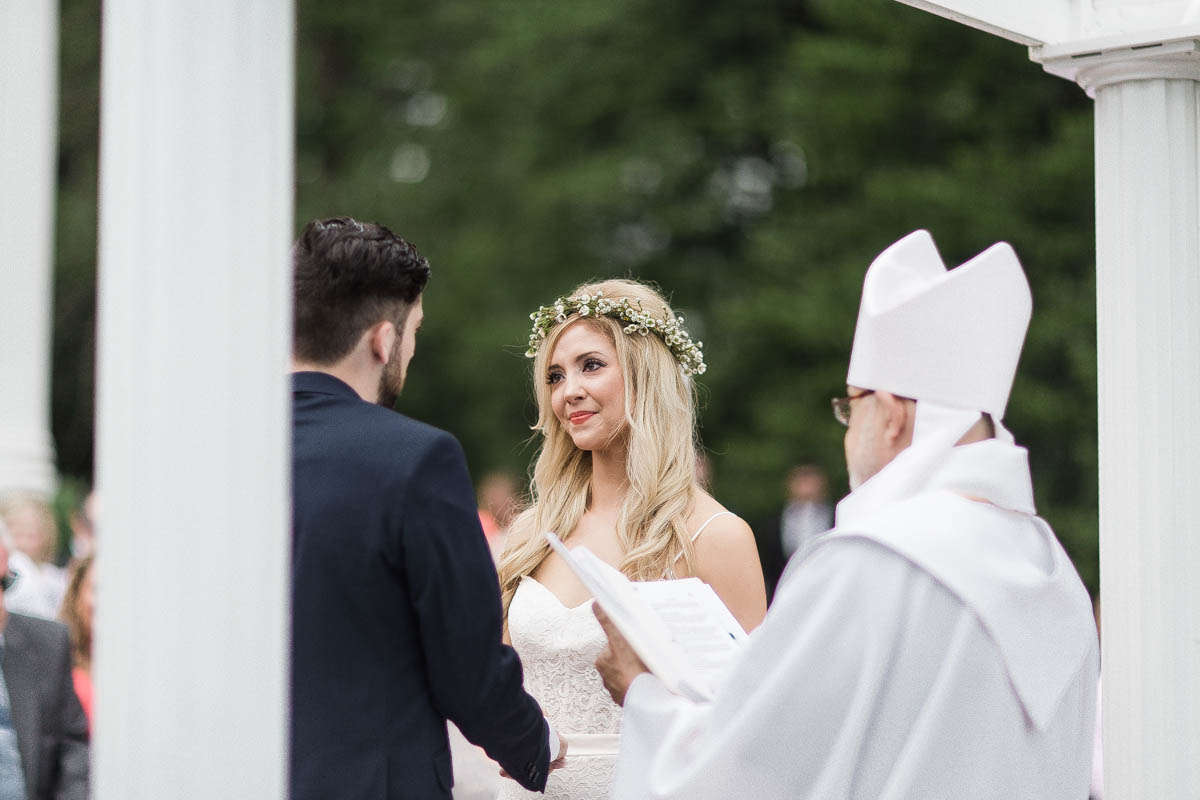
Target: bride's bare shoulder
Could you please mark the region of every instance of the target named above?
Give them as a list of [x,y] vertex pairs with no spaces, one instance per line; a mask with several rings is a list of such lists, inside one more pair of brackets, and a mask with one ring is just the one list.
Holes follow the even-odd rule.
[[727,509],[708,493],[699,491],[689,521],[689,530],[694,534],[699,532],[693,543],[695,558],[695,575],[713,587],[747,631],[757,626],[766,613],[766,598],[764,581],[753,531],[745,521]]

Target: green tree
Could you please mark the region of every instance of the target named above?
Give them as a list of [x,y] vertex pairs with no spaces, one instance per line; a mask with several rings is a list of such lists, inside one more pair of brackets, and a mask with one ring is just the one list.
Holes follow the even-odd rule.
[[[948,263],[957,264],[999,239],[1010,241],[1021,255],[1034,292],[1035,312],[1006,422],[1030,451],[1040,511],[1054,524],[1090,585],[1096,586],[1095,318],[1091,106],[1079,88],[1044,74],[1018,46],[889,1],[841,0],[718,2],[711,0],[618,0],[593,5],[517,0],[480,4],[362,0],[349,6],[298,1],[297,220],[344,213],[384,222],[415,243],[434,263],[425,324],[401,406],[405,412],[452,430],[463,440],[476,475],[496,467],[523,473],[535,451],[527,444],[534,415],[524,346],[530,311],[592,276],[631,275],[663,285],[705,346],[710,369],[701,381],[703,440],[712,457],[715,495],[754,523],[776,513],[789,464],[819,462],[844,487],[840,427],[830,419],[828,397],[842,392],[863,272],[876,253],[914,228],[931,229]],[[80,128],[63,136],[55,423],[64,469],[90,469],[89,396],[95,161],[95,0],[64,1],[64,120]]]

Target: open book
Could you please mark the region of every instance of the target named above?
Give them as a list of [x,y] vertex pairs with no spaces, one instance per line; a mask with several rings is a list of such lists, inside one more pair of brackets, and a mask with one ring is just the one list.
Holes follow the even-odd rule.
[[570,549],[553,533],[545,533],[546,538],[584,584],[649,669],[673,692],[698,701],[710,701],[720,680],[732,665],[747,637],[746,633],[712,589],[698,578],[635,582],[581,546]]

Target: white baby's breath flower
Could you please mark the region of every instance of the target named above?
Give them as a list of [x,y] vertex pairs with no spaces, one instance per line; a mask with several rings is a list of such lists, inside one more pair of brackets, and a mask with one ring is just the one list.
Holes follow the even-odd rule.
[[573,313],[581,317],[596,316],[610,316],[626,324],[622,328],[627,335],[638,334],[644,337],[653,332],[659,336],[675,357],[683,373],[688,376],[704,374],[707,368],[701,351],[702,343],[693,343],[683,326],[684,316],[673,316],[669,313],[661,319],[645,313],[640,300],[635,303],[628,298],[610,299],[599,292],[594,295],[586,293],[571,297],[560,297],[550,306],[541,306],[538,311],[530,315],[533,326],[526,355],[530,358],[535,357],[540,346],[552,328],[567,321]]

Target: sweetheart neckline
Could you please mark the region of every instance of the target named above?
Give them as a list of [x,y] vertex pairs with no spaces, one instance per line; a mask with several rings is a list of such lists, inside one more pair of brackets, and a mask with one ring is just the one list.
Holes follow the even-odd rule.
[[575,611],[582,608],[588,607],[594,602],[594,598],[590,598],[575,606],[568,606],[551,590],[539,581],[531,576],[525,575],[522,580],[527,580],[537,585],[557,602],[559,606],[569,612]]

